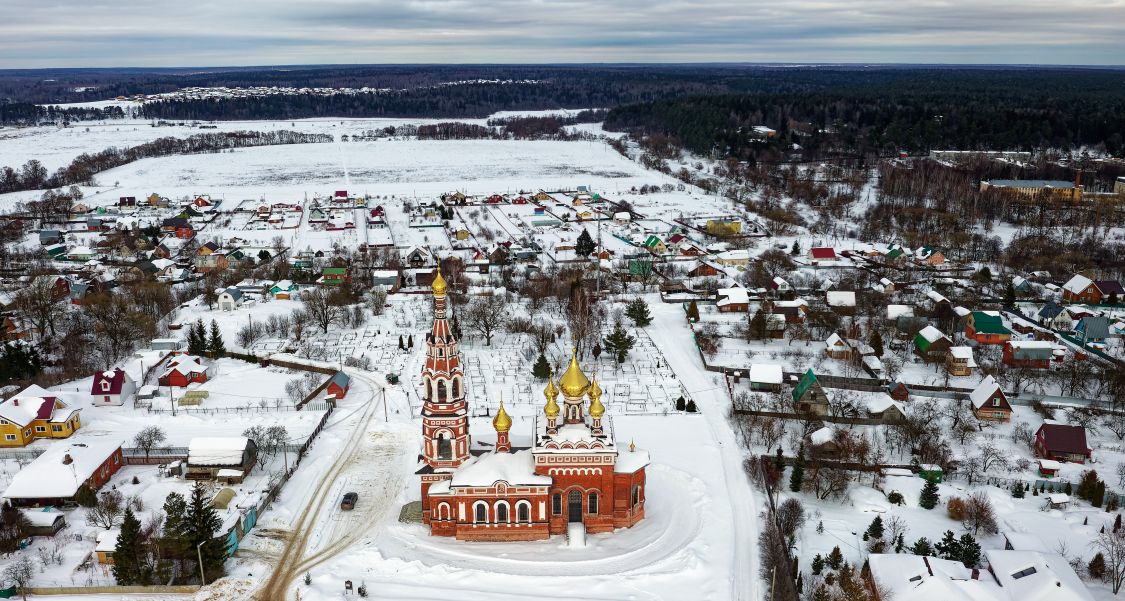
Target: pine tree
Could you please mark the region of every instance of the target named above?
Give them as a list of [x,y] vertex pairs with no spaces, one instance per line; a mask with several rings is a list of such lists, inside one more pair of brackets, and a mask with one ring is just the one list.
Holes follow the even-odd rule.
[[400,333],[398,340],[398,346],[399,350],[405,350],[405,346],[403,337]]
[[801,248],[799,242],[795,239],[792,246],[790,251],[792,256],[796,256],[800,254]]
[[765,313],[762,309],[758,309],[751,318],[749,325],[749,333],[751,338],[755,340],[763,340],[767,335],[767,318]]
[[1065,494],[1069,496],[1073,494],[1073,488],[1071,483],[1067,482],[1064,490]]
[[1091,503],[1094,507],[1101,507],[1105,498],[1106,488],[1104,481],[1099,481],[1096,486],[1092,496]]
[[[779,445],[776,452],[775,461],[775,466],[779,474],[784,470],[785,464],[783,451],[781,446]],[[1118,523],[1120,523],[1120,515],[1118,518]]]
[[819,520],[816,528],[816,532],[819,536],[824,534],[824,527],[822,519],[820,522]]
[[638,327],[644,327],[648,325],[652,322],[652,317],[647,304],[642,298],[636,298],[627,305],[625,313],[634,323]]
[[813,575],[820,575],[824,567],[825,563],[824,559],[818,552],[814,557],[811,563],[811,569]]
[[540,353],[537,360],[533,366],[532,374],[535,379],[545,379],[549,377],[551,372],[549,363],[543,353]]
[[894,544],[894,548],[896,553],[902,553],[905,547],[904,534],[900,532],[896,538]]
[[1121,528],[1122,524],[1122,517],[1120,513],[1116,515],[1113,527],[1113,532],[1115,533]]
[[959,543],[961,551],[959,559],[966,567],[973,568],[979,565],[981,556],[981,548],[972,535],[967,532],[961,536]]
[[933,546],[926,537],[920,537],[913,545],[911,548],[912,553],[919,556],[933,556],[935,552]]
[[700,317],[699,310],[696,301],[692,300],[689,304],[686,312],[686,316],[689,321],[694,323],[699,321]]
[[932,510],[938,503],[940,499],[937,483],[927,478],[919,497],[919,506],[925,509]]
[[962,555],[962,548],[960,543],[951,530],[947,530],[943,536],[942,540],[938,542],[934,545],[934,549],[941,558],[952,560],[959,560]]
[[1012,486],[1012,497],[1015,498],[1020,499],[1024,498],[1024,488],[1023,483],[1017,482]]
[[832,595],[828,588],[822,584],[815,589],[811,598],[811,601],[832,601]]
[[612,353],[615,359],[618,364],[624,363],[626,358],[636,341],[635,337],[629,335],[618,322],[612,332],[603,341],[605,348]]
[[880,516],[876,516],[870,524],[865,533],[865,537],[874,538],[882,538],[884,535],[884,526]]
[[216,531],[221,527],[222,521],[213,507],[201,482],[197,482],[192,490],[191,498],[188,502],[182,525],[182,537],[189,549],[194,549],[202,543],[200,550],[203,562],[203,570],[209,582],[213,581],[222,575],[226,552],[224,542],[215,536]]
[[805,461],[803,453],[803,444],[799,450],[792,469],[789,486],[792,492],[800,492],[803,486],[804,470],[804,465]]
[[1100,580],[1105,577],[1106,565],[1104,555],[1099,551],[1090,561],[1087,566],[1087,571],[1090,577]]
[[189,326],[188,337],[188,353],[192,355],[202,355],[207,351],[206,332],[202,319]]
[[224,356],[226,351],[224,342],[220,331],[216,321],[212,320],[210,328],[210,337],[207,344],[207,350],[211,352],[214,358],[219,358]]
[[114,562],[112,566],[114,577],[118,585],[149,585],[152,581],[152,573],[145,560],[145,554],[141,532],[141,525],[130,508],[126,508],[120,532],[118,536],[113,556]]
[[408,334],[407,345],[409,349],[413,349],[414,347],[413,337],[412,334]]
[[587,258],[596,250],[596,246],[589,233],[584,227],[583,230],[576,240],[575,247],[576,255],[583,258]]
[[839,546],[835,546],[827,557],[826,562],[828,566],[834,570],[839,570],[844,563],[842,553]]
[[868,345],[874,350],[874,356],[878,358],[882,357],[884,354],[884,343],[880,333],[876,330],[873,330],[869,339]]

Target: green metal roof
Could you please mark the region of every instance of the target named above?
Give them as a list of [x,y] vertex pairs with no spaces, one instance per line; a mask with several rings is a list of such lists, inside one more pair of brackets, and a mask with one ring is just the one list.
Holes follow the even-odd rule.
[[346,275],[346,268],[340,267],[328,267],[324,268],[322,274],[325,275]]
[[974,330],[978,333],[989,334],[1012,334],[1004,325],[1000,316],[996,315],[990,315],[984,312],[974,311],[972,313]]
[[802,377],[792,392],[794,401],[799,401],[808,391],[811,387],[817,384],[817,378],[810,367]]

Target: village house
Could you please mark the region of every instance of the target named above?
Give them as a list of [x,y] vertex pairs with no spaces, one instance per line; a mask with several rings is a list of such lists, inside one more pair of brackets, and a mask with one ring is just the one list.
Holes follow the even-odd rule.
[[127,402],[132,401],[136,390],[136,384],[122,369],[116,368],[112,370],[95,372],[91,386],[91,403],[95,406],[121,406]]
[[117,544],[117,540],[121,532],[120,528],[113,528],[97,532],[95,539],[95,554],[100,565],[112,566],[114,563],[113,557]]
[[53,536],[66,527],[65,513],[54,509],[33,509],[21,509],[20,511],[27,520],[30,527],[28,531],[28,536],[36,536],[49,537]]
[[944,362],[952,346],[952,341],[939,330],[932,326],[928,325],[915,336],[914,340],[915,352],[927,362]]
[[207,381],[209,376],[209,367],[203,364],[200,357],[186,355],[177,355],[168,360],[165,370],[160,374],[158,381],[161,386],[186,387],[193,383],[202,383]]
[[256,444],[251,438],[234,436],[236,437],[203,437],[193,438],[189,441],[187,467],[185,478],[197,480],[204,479],[222,479],[229,482],[241,482],[251,470],[257,457],[258,449]]
[[878,419],[886,423],[900,423],[906,420],[905,410],[901,404],[893,399],[886,393],[875,393],[866,397],[865,406],[869,416],[874,419]]
[[1013,367],[1020,367],[1040,369],[1049,369],[1054,349],[1054,343],[1047,341],[1022,341],[1010,340],[1004,344],[1002,359],[1003,364]]
[[81,427],[80,409],[68,405],[51,393],[36,385],[31,385],[16,395],[0,403],[0,432],[3,436],[0,447],[23,447],[40,438],[67,438]]
[[748,376],[751,390],[766,392],[780,392],[783,380],[783,370],[781,365],[777,364],[754,363],[750,365]]
[[338,401],[344,398],[348,392],[350,385],[350,377],[342,371],[337,371],[331,378],[325,391],[327,395]]
[[1036,316],[1039,325],[1049,328],[1068,332],[1073,329],[1074,320],[1066,309],[1057,304],[1053,301],[1047,301],[1040,309]]
[[839,334],[834,332],[828,338],[825,342],[826,354],[829,358],[844,360],[850,358],[852,351],[851,347]]
[[69,442],[50,445],[44,453],[27,465],[16,474],[3,494],[3,498],[13,505],[19,507],[42,506],[56,506],[73,503],[80,488],[84,485],[94,491],[98,490],[123,466],[122,441],[111,437],[76,437]]
[[270,289],[270,294],[274,299],[281,300],[289,300],[296,296],[298,290],[298,286],[290,280],[281,280],[274,284]]
[[1087,443],[1085,428],[1081,426],[1050,423],[1044,423],[1037,429],[1033,448],[1038,456],[1045,459],[1063,462],[1085,463],[1091,456],[1092,452]]
[[716,305],[719,311],[724,313],[735,312],[744,313],[748,311],[749,307],[749,293],[747,289],[740,287],[718,289],[716,293]]
[[975,360],[972,347],[966,346],[955,346],[950,348],[946,360],[946,368],[949,374],[955,376],[970,376],[973,369],[977,368],[977,364]]
[[828,413],[829,396],[821,386],[811,368],[798,381],[792,392],[792,399],[797,404],[799,412],[803,414],[824,415]]
[[1010,421],[1012,410],[1006,396],[993,376],[988,374],[970,394],[970,401],[973,407],[974,415],[979,419],[985,420],[1006,422]]
[[1104,342],[1109,335],[1109,318],[1102,316],[1085,316],[1078,321],[1074,328],[1076,337],[1086,343],[1097,343]]
[[850,316],[855,314],[856,308],[856,295],[854,291],[828,291],[826,294],[826,303],[831,310],[839,315]]
[[322,276],[318,282],[328,286],[339,286],[346,285],[351,283],[351,278],[346,267],[325,267],[322,272]]
[[972,311],[965,318],[965,336],[976,341],[977,343],[987,345],[1001,345],[1011,339],[1011,331],[1003,325],[1003,320],[998,312],[990,311]]
[[238,308],[243,303],[243,291],[236,287],[229,287],[219,292],[217,296],[216,304],[219,310],[226,311],[232,311]]

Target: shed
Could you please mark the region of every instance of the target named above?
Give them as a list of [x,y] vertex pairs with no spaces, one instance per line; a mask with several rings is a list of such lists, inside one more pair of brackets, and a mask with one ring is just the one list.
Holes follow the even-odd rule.
[[201,437],[191,439],[189,443],[187,471],[185,475],[186,479],[208,479],[217,477],[219,472],[224,469],[240,470],[244,474],[250,473],[257,455],[257,445],[247,437],[236,436],[234,437]]
[[781,365],[777,364],[771,364],[755,363],[750,366],[749,372],[750,386],[752,390],[771,391],[780,391],[783,380],[783,370]]
[[940,466],[933,464],[921,464],[918,474],[922,478],[937,483],[942,483],[944,476],[944,471]]
[[29,509],[21,510],[23,514],[27,519],[31,527],[28,533],[33,536],[52,536],[58,532],[66,526],[65,514],[53,508],[45,508],[41,510],[33,510]]
[[330,380],[325,392],[337,400],[343,399],[347,395],[350,385],[350,377],[342,371],[337,371]]
[[[211,502],[211,507],[218,509],[227,509],[230,503],[237,494],[232,488],[226,487],[216,493]],[[223,472],[228,470],[219,470]]]

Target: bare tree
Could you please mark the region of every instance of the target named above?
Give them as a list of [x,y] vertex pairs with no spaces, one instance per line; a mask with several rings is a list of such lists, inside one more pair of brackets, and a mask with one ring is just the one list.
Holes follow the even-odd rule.
[[122,515],[125,509],[125,500],[122,494],[116,490],[109,490],[101,494],[95,506],[87,510],[87,522],[91,525],[107,529],[111,529]]
[[28,588],[35,574],[35,563],[29,554],[21,554],[14,562],[6,567],[3,573],[6,579],[15,583],[24,599],[26,601],[28,592]]
[[166,434],[162,428],[158,426],[147,426],[140,431],[134,436],[133,441],[134,446],[144,451],[147,460],[151,451],[156,448],[166,440]]
[[65,305],[56,301],[54,288],[55,278],[47,276],[38,276],[17,292],[12,302],[13,307],[17,314],[34,329],[41,344],[51,335],[55,335],[55,326],[65,313]]
[[1116,532],[1110,531],[1100,532],[1091,544],[1102,553],[1105,560],[1106,570],[1105,575],[1106,579],[1111,585],[1112,591],[1116,596],[1125,582],[1125,529],[1121,529]]
[[983,493],[977,492],[970,495],[966,500],[962,523],[966,530],[971,530],[975,536],[982,530],[988,534],[997,534],[999,530],[994,509],[991,503]]
[[504,325],[508,318],[507,301],[502,295],[495,294],[476,299],[469,303],[464,312],[464,320],[467,327],[481,335],[484,339],[486,346],[490,345],[493,337]]
[[341,317],[341,305],[332,298],[332,293],[322,287],[318,287],[306,291],[301,294],[301,299],[304,304],[304,311],[312,322],[321,328],[323,332],[327,333],[329,327]]

